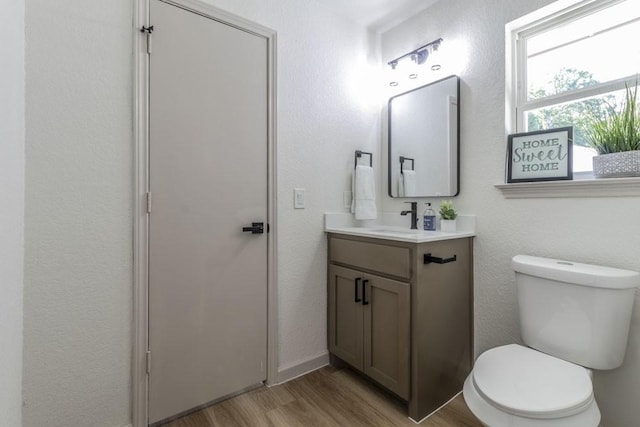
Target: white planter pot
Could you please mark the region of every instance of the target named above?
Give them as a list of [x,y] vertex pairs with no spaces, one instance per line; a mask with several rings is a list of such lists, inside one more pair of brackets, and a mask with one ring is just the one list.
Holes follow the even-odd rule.
[[640,150],[621,152],[599,155],[593,157],[593,166],[594,176],[598,178],[606,178],[631,177],[640,176]]
[[451,233],[456,232],[456,227],[457,221],[456,219],[452,220],[447,220],[441,219],[440,222],[441,231]]

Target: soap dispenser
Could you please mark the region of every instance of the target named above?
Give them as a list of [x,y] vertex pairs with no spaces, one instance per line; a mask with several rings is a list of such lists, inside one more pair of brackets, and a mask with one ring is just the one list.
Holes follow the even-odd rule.
[[426,231],[436,231],[436,220],[435,211],[431,207],[431,203],[426,203],[427,206],[423,214],[423,229]]

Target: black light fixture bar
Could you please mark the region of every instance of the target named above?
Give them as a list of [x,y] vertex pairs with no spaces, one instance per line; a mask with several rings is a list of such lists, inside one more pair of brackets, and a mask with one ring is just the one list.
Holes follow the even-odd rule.
[[425,50],[432,46],[436,49],[438,48],[440,44],[443,40],[442,38],[438,38],[438,39],[424,45],[416,49],[394,59],[388,62],[388,65],[395,69],[399,61],[405,58],[410,57],[414,55],[418,58],[425,53]]

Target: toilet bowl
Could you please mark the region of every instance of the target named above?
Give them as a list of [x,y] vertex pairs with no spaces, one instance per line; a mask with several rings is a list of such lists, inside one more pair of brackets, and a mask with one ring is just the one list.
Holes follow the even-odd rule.
[[463,396],[470,410],[484,425],[492,427],[598,427],[601,416],[593,392],[591,369],[614,369],[622,365],[627,343],[635,291],[640,284],[640,273],[632,271],[566,261],[521,255],[512,258],[512,266],[516,275],[521,337],[527,346],[511,344],[487,350],[479,356],[463,387]]
[[487,426],[496,427],[597,427],[600,420],[600,412],[594,398],[590,371],[582,367],[520,345],[512,344],[488,350],[478,358],[472,371],[465,381],[463,390],[464,398],[471,411]]

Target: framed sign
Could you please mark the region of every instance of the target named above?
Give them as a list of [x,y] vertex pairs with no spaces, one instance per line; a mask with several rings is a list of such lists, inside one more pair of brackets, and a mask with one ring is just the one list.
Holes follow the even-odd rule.
[[507,183],[560,180],[573,180],[572,159],[573,127],[564,127],[553,129],[508,135],[507,166]]

